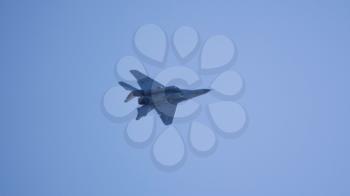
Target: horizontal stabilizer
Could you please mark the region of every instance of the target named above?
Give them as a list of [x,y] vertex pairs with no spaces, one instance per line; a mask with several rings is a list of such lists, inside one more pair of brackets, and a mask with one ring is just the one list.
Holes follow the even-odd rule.
[[149,105],[144,105],[138,108],[137,109],[137,115],[136,120],[138,120],[142,117],[147,115],[153,108],[153,106]]
[[125,89],[130,91],[137,90],[136,88],[124,82],[119,82],[120,85]]

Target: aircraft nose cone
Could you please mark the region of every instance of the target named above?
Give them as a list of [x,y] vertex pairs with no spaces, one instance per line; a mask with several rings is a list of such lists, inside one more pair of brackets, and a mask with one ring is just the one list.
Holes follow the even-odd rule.
[[194,93],[196,96],[202,95],[207,93],[211,90],[209,89],[197,89],[199,90],[195,90]]
[[210,89],[200,89],[202,90],[202,94],[208,93],[208,92],[212,90]]
[[205,94],[209,92],[211,90],[209,89],[199,89],[197,90],[193,90],[187,91],[189,92],[185,94],[187,94],[186,97],[188,99],[189,99]]

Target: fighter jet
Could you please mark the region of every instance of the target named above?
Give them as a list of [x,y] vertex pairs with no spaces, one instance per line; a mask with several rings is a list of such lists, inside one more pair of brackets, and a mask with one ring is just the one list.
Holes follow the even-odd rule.
[[156,110],[164,124],[168,125],[172,124],[176,109],[177,105],[179,103],[187,100],[204,94],[210,91],[210,89],[201,89],[193,90],[181,89],[175,86],[165,86],[151,78],[140,72],[136,70],[130,70],[131,74],[137,79],[137,82],[141,89],[138,89],[124,82],[120,81],[119,84],[126,90],[130,91],[124,102],[127,102],[136,97],[138,97],[138,102],[141,106],[137,108],[137,115],[136,120],[138,120],[147,114],[154,109]]

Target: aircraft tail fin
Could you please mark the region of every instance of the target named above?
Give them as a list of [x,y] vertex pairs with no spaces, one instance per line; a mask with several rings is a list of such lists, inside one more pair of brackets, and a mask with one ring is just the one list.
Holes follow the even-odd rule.
[[134,92],[130,92],[124,101],[125,102],[127,102],[131,100],[135,97],[133,93]]
[[129,84],[128,84],[124,82],[119,82],[120,85],[126,90],[127,90],[131,91],[126,98],[124,102],[127,102],[134,98],[138,89],[137,89]]

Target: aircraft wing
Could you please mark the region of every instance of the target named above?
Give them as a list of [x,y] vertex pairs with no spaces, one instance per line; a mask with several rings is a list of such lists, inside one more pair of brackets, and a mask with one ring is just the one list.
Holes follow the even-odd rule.
[[136,70],[130,70],[131,74],[137,79],[137,83],[138,83],[142,90],[152,90],[162,88],[164,88],[164,86],[158,82],[149,77],[142,73]]
[[154,109],[155,108],[151,105],[144,105],[138,108],[137,109],[137,115],[136,120],[138,120],[144,116],[146,116],[150,111]]
[[167,102],[164,102],[156,104],[154,108],[155,108],[160,117],[162,121],[165,125],[170,125],[173,121],[173,120],[175,113],[177,105],[178,104],[172,104]]

